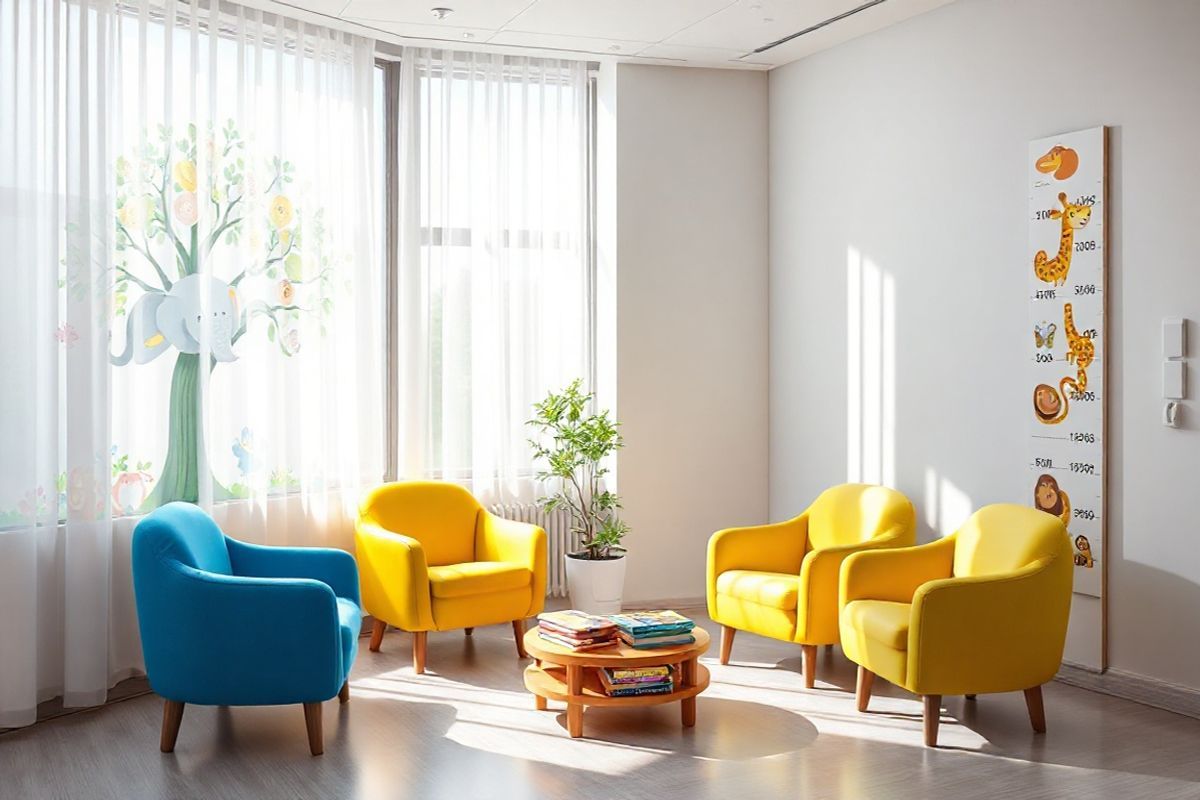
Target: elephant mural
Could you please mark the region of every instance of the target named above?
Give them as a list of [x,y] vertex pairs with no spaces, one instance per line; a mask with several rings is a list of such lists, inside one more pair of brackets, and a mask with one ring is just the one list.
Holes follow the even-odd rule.
[[209,275],[190,274],[174,283],[167,292],[150,291],[141,296],[128,314],[125,348],[120,355],[109,354],[112,364],[121,366],[131,362],[142,364],[152,361],[172,346],[182,353],[195,354],[200,352],[203,342],[217,361],[229,362],[237,359],[232,349],[232,338],[239,325],[236,290],[226,283]]

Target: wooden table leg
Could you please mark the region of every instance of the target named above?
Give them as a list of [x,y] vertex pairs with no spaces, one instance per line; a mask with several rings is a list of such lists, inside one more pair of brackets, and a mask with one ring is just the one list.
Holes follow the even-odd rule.
[[578,738],[582,736],[583,720],[583,706],[580,701],[582,693],[583,673],[583,667],[578,665],[567,665],[568,708],[567,710],[569,735],[573,738]]
[[[698,659],[692,658],[681,663],[681,682],[684,687],[691,687],[696,685]],[[682,723],[684,727],[694,727],[696,720],[696,699],[694,695],[681,701],[681,707]]]

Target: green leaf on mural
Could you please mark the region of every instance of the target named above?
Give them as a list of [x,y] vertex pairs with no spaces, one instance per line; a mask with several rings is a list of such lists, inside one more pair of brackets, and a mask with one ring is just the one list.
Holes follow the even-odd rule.
[[284,264],[285,273],[290,280],[297,281],[301,280],[302,276],[302,265],[301,260],[298,254],[292,253],[285,259]]

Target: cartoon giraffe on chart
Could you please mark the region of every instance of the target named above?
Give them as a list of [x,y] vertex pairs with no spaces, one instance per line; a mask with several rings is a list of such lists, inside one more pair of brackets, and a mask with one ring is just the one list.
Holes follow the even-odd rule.
[[1066,355],[1066,360],[1076,365],[1078,377],[1076,388],[1077,394],[1086,391],[1087,381],[1086,369],[1094,361],[1095,347],[1093,341],[1079,333],[1074,323],[1073,308],[1071,303],[1064,303],[1064,328],[1067,338],[1068,349]]
[[1095,344],[1091,339],[1080,334],[1075,325],[1072,303],[1064,303],[1064,328],[1067,338],[1066,360],[1076,366],[1077,372],[1074,378],[1068,376],[1061,379],[1057,391],[1050,385],[1040,384],[1035,388],[1033,397],[1035,412],[1039,421],[1045,424],[1058,424],[1067,418],[1069,400],[1082,394],[1087,390],[1088,382],[1087,369],[1095,359]]
[[1091,206],[1068,203],[1066,193],[1059,193],[1058,200],[1063,206],[1062,210],[1052,210],[1048,216],[1052,219],[1061,219],[1060,247],[1055,258],[1049,259],[1046,251],[1041,250],[1035,255],[1034,266],[1036,276],[1042,281],[1056,285],[1065,284],[1071,264],[1074,234],[1076,230],[1084,228],[1090,220],[1092,210]]

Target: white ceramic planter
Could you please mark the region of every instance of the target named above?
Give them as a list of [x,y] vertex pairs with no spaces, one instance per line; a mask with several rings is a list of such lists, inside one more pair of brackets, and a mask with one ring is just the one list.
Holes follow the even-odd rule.
[[569,555],[564,555],[570,600],[572,607],[590,614],[613,614],[621,611],[626,562],[626,557],[606,560],[590,560],[573,558]]

